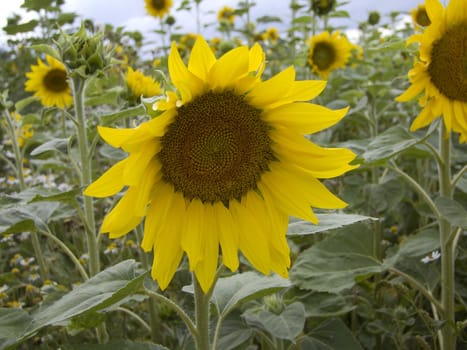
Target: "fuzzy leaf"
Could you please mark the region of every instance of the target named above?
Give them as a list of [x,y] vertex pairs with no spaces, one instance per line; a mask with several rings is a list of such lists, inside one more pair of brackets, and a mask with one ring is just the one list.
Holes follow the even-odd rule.
[[48,151],[57,151],[62,153],[66,153],[68,145],[70,141],[70,137],[67,138],[55,138],[48,141],[37,147],[29,153],[33,156],[35,156],[41,154]]
[[454,200],[443,197],[440,197],[435,200],[436,205],[440,211],[443,217],[451,223],[451,225],[464,228],[467,228],[467,212],[460,203]]
[[293,222],[289,224],[287,235],[305,235],[318,233],[336,229],[341,228],[345,226],[354,224],[358,222],[370,220],[377,220],[371,217],[359,215],[347,214],[335,213],[330,214],[316,214],[319,221],[317,226],[307,221],[302,220]]

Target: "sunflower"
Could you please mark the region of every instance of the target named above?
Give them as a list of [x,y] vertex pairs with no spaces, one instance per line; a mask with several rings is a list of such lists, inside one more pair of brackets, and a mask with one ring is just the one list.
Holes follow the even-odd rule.
[[463,0],[451,0],[445,9],[438,0],[426,0],[426,8],[431,24],[422,33],[414,35],[408,39],[408,43],[420,42],[419,55],[408,75],[411,85],[402,95],[398,96],[395,100],[405,102],[423,94],[419,99],[419,103],[423,108],[411,125],[410,130],[414,131],[430,124],[433,120],[442,115],[447,132],[454,131],[460,133],[460,142],[467,142],[467,2]]
[[145,7],[148,14],[154,17],[158,17],[162,18],[164,15],[168,14],[173,4],[173,0],[145,0]]
[[60,108],[64,108],[68,107],[72,104],[73,100],[67,78],[67,74],[65,66],[59,61],[48,55],[46,57],[47,64],[46,64],[38,58],[38,65],[31,65],[31,72],[26,73],[27,80],[25,84],[25,90],[29,92],[34,92],[34,96],[36,96],[44,106],[49,107],[55,106]]
[[145,97],[150,97],[158,95],[162,93],[159,83],[155,81],[152,77],[144,75],[143,73],[137,70],[136,71],[129,67],[126,76],[126,81],[128,86],[132,92],[133,96],[138,97],[142,96]]
[[430,19],[428,16],[425,5],[418,5],[417,8],[412,9],[411,11],[411,15],[413,23],[417,26],[426,27],[430,25],[431,23]]
[[223,6],[218,12],[217,17],[219,22],[225,22],[230,24],[231,25],[234,23],[235,19],[235,10],[232,8],[227,6]]
[[317,132],[338,122],[347,112],[347,108],[335,111],[305,102],[317,96],[325,87],[325,81],[295,81],[295,70],[291,66],[267,81],[260,81],[266,58],[258,43],[250,49],[245,46],[236,48],[216,59],[204,38],[198,36],[187,67],[183,62],[173,42],[168,61],[170,77],[179,94],[168,92],[168,98],[155,103],[154,108],[162,112],[159,116],[134,128],[120,128],[98,127],[99,134],[106,142],[129,153],[128,157],[114,165],[84,191],[86,196],[103,197],[114,195],[127,186],[126,192],[102,223],[101,232],[117,238],[132,230],[145,218],[142,249],[154,252],[152,276],[163,290],[168,286],[185,252],[190,266],[205,293],[212,287],[221,247],[223,264],[233,271],[239,267],[239,249],[253,267],[265,274],[274,272],[286,278],[290,265],[289,248],[285,237],[289,215],[318,223],[312,208],[344,208],[346,204],[330,192],[318,179],[338,176],[355,167],[348,164],[356,157],[350,150],[337,148],[322,148],[307,140],[304,134]]
[[273,43],[277,42],[279,38],[279,32],[277,28],[273,27],[269,27],[265,32],[267,39]]
[[322,33],[311,37],[309,41],[308,63],[313,71],[323,78],[326,78],[333,70],[344,67],[347,63],[351,55],[351,52],[354,47],[345,36],[340,34],[338,30],[331,34],[327,31]]

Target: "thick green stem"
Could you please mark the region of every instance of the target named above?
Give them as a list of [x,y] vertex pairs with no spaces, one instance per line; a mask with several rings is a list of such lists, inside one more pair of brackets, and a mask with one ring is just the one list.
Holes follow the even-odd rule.
[[[85,99],[84,95],[86,80],[76,76],[72,81],[73,81],[75,112],[75,116],[77,123],[78,144],[79,148],[81,168],[80,177],[80,185],[83,187],[88,186],[92,180],[92,173],[91,160],[89,156],[89,144],[87,134],[87,124],[84,109],[84,105]],[[87,248],[89,256],[89,268],[90,276],[93,276],[100,271],[99,252],[97,244],[95,219],[93,201],[92,197],[85,196],[83,197],[84,207],[84,216],[86,221],[85,225],[90,229],[85,231],[87,235]]]
[[[92,180],[92,173],[91,158],[89,152],[89,144],[87,134],[87,122],[85,114],[85,95],[86,79],[76,76],[72,80],[75,114],[77,129],[81,168],[80,175],[80,186],[84,187],[90,184]],[[100,270],[99,251],[99,247],[97,242],[95,217],[93,201],[92,197],[83,196],[84,208],[84,214],[87,240],[87,249],[89,257],[89,271],[91,277],[97,274]],[[99,343],[106,343],[108,340],[108,336],[104,322],[102,324],[96,327],[96,332]]]
[[195,319],[197,332],[196,343],[196,350],[210,350],[209,320],[209,307],[210,293],[204,293],[194,273],[193,274],[194,295],[195,301]]
[[[157,305],[155,297],[150,296],[148,299],[149,317],[149,321],[151,336],[152,341],[156,343],[159,341],[160,321],[156,311],[156,305]],[[151,267],[148,257],[147,253],[141,251],[141,257],[142,265],[145,270],[149,270]],[[142,229],[140,224],[135,230],[139,243],[141,243],[143,238],[143,234]]]
[[[8,133],[10,137],[13,150],[15,157],[15,168],[16,176],[19,182],[19,186],[21,191],[25,191],[26,187],[23,170],[23,156],[18,142],[17,131],[14,125],[12,117],[8,110],[6,110],[6,119],[8,127]],[[47,265],[43,256],[38,235],[37,236],[37,232],[31,232],[31,240],[35,256],[37,260],[39,267],[40,274],[43,281],[48,278],[48,270]]]
[[[452,227],[448,221],[444,218],[440,216],[439,223],[440,236],[441,258],[441,301],[444,311],[444,317],[446,324],[442,329],[441,350],[448,350],[455,349],[456,345],[455,318],[455,273],[454,268],[455,264],[454,253],[454,245],[451,236]],[[451,138],[446,136],[444,123],[441,123],[439,134],[439,152],[442,161],[438,163],[439,187],[441,197],[452,198],[451,175]]]

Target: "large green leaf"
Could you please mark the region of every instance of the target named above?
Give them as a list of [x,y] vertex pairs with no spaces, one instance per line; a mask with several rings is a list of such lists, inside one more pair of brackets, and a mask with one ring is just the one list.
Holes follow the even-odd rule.
[[305,313],[305,309],[302,303],[298,302],[295,302],[286,306],[280,314],[276,314],[267,310],[260,310],[248,309],[243,315],[244,319],[249,325],[257,327],[266,331],[276,338],[289,340],[295,342],[296,337],[302,332],[306,320]]
[[16,207],[7,208],[0,211],[0,233],[14,233],[26,231],[31,231],[38,229],[46,230],[47,224],[50,220],[53,214],[59,207],[59,203],[55,202],[49,202],[47,203],[34,203]]
[[68,349],[72,350],[169,350],[169,349],[161,345],[145,342],[135,342],[125,339],[120,340],[113,340],[108,343],[104,344],[91,344],[75,345]]
[[312,290],[335,293],[347,288],[351,288],[355,283],[358,278],[381,272],[383,270],[382,263],[373,255],[374,235],[366,225],[358,223],[354,225],[348,226],[340,230],[334,235],[327,238],[301,253],[290,271],[290,278],[298,287]]
[[222,323],[221,334],[218,344],[218,349],[227,350],[237,349],[237,347],[241,345],[247,341],[254,334],[253,329],[244,322],[240,320],[239,316],[234,319],[227,319]]
[[337,319],[326,320],[305,337],[303,339],[300,343],[302,349],[315,350],[338,350],[342,349],[349,350],[363,350],[363,349],[354,337],[351,332],[341,320]]
[[443,197],[440,197],[435,200],[436,205],[440,211],[443,217],[451,223],[451,225],[460,227],[467,228],[467,212],[460,203],[454,200]]
[[381,163],[390,158],[412,147],[421,141],[408,132],[403,126],[393,126],[385,131],[385,132],[375,137],[370,143],[362,156],[365,160],[366,163]]
[[244,272],[246,273],[236,274],[229,277],[219,279],[216,284],[212,297],[212,301],[215,305],[221,317],[225,317],[228,313],[241,304],[246,302],[278,291],[291,285],[289,281],[276,275],[270,276],[266,276],[260,275],[254,272]]
[[62,153],[66,153],[70,139],[70,137],[66,138],[55,138],[45,142],[39,146],[32,150],[30,154],[33,156],[39,155],[45,152],[50,151],[57,151]]
[[324,292],[309,292],[306,296],[300,299],[303,303],[305,307],[306,317],[330,317],[343,315],[351,311],[357,307],[354,302],[350,300],[339,294],[328,293]]
[[143,281],[148,273],[138,273],[137,264],[134,260],[126,260],[101,272],[59,299],[50,303],[45,303],[36,311],[31,314],[29,325],[20,336],[16,334],[16,341],[20,341],[30,336],[42,328],[51,325],[63,325],[63,323],[75,317],[88,313],[95,313],[116,304],[120,302],[130,295],[141,289]]
[[307,221],[300,220],[300,221],[291,222],[289,225],[287,235],[304,235],[313,234],[317,233],[336,229],[341,228],[348,225],[354,224],[358,222],[370,220],[377,220],[371,217],[359,215],[352,214],[334,213],[328,214],[316,214],[319,221],[317,226]]
[[3,28],[4,31],[9,35],[13,35],[19,33],[31,32],[35,29],[39,22],[34,19],[27,22],[19,24],[11,24],[4,27]]
[[20,309],[8,308],[0,308],[0,346],[2,342],[8,339],[13,339],[19,337],[31,323],[32,319],[28,313],[24,310]]

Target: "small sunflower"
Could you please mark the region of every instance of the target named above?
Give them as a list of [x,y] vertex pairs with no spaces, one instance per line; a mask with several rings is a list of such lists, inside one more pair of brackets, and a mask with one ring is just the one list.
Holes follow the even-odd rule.
[[164,15],[168,14],[173,4],[173,0],[145,0],[145,7],[148,14],[154,17],[158,17],[162,18]]
[[218,11],[217,18],[219,22],[226,22],[232,25],[234,23],[235,19],[235,11],[233,8],[226,6],[224,6]]
[[431,23],[430,19],[426,10],[426,9],[425,5],[418,5],[418,7],[411,10],[411,14],[412,20],[414,24],[422,27],[426,27],[430,25]]
[[273,27],[269,27],[265,32],[267,39],[273,43],[277,42],[279,38],[279,32],[277,28]]
[[338,176],[356,167],[348,164],[356,157],[349,149],[319,147],[305,138],[304,134],[317,132],[334,124],[344,117],[348,108],[335,111],[306,102],[318,95],[325,87],[325,81],[295,81],[295,70],[291,66],[265,82],[260,79],[265,66],[265,56],[259,44],[238,47],[216,59],[204,38],[198,36],[186,67],[173,42],[168,60],[170,77],[180,96],[170,91],[167,99],[155,103],[154,108],[163,112],[159,116],[134,128],[120,129],[98,127],[99,134],[106,142],[129,153],[128,157],[114,165],[84,191],[86,196],[105,197],[114,195],[126,187],[124,195],[103,221],[101,232],[110,234],[111,239],[123,236],[134,228],[145,218],[142,246],[145,251],[154,251],[152,276],[163,290],[168,286],[185,252],[190,266],[205,293],[212,287],[221,247],[223,264],[233,271],[239,267],[238,250],[242,252],[254,268],[265,274],[274,273],[287,277],[290,259],[286,235],[289,215],[318,223],[312,208],[344,208],[346,204],[330,192],[318,179]]
[[152,77],[144,75],[143,73],[137,70],[133,70],[130,66],[127,71],[126,77],[126,81],[128,86],[132,92],[133,96],[138,97],[142,96],[145,97],[150,97],[160,95],[162,91],[159,83],[155,81]]
[[337,1],[333,0],[311,0],[311,7],[314,13],[320,16],[326,15],[330,13],[333,9]]
[[445,9],[439,0],[426,0],[426,8],[431,24],[422,33],[414,35],[408,39],[408,43],[420,42],[419,57],[415,60],[414,68],[409,71],[408,75],[411,85],[403,94],[397,97],[397,101],[405,102],[423,94],[418,100],[423,109],[410,126],[410,130],[414,131],[430,124],[435,119],[442,115],[447,132],[454,131],[460,133],[460,142],[467,142],[467,2],[463,0],[451,0]]
[[38,58],[38,65],[31,65],[31,72],[26,73],[27,80],[25,84],[25,90],[29,92],[34,92],[34,96],[36,96],[44,106],[49,107],[55,106],[61,108],[65,108],[72,105],[73,100],[70,87],[68,83],[66,69],[63,63],[48,55],[46,57],[47,64]]
[[313,72],[325,79],[333,70],[344,67],[347,63],[355,46],[349,42],[347,38],[339,33],[339,31],[335,31],[332,35],[327,31],[312,37],[309,40],[308,62]]

